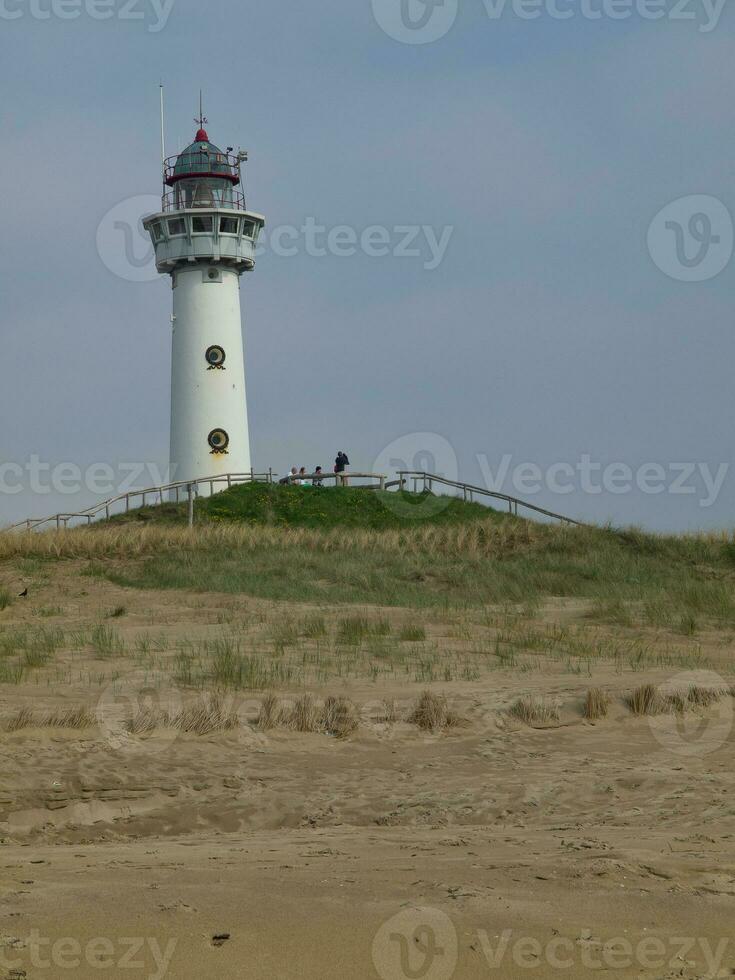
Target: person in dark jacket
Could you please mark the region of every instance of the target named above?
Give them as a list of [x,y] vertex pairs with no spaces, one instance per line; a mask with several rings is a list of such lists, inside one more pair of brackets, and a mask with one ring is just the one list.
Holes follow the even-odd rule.
[[337,485],[347,485],[346,467],[350,465],[350,461],[346,453],[339,451],[335,460],[335,472],[337,475]]

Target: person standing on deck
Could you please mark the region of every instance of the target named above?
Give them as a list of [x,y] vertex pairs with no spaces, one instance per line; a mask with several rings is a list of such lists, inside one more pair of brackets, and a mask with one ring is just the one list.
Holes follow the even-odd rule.
[[349,459],[346,453],[339,451],[335,460],[335,467],[334,471],[337,475],[337,485],[347,486],[347,482],[346,467],[350,465]]

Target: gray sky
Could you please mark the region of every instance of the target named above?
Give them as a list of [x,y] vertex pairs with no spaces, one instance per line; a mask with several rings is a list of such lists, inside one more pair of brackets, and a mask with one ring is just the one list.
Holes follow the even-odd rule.
[[[267,216],[266,248],[243,285],[251,439],[255,468],[331,465],[337,449],[347,449],[355,469],[371,469],[397,439],[408,466],[416,453],[434,450],[439,467],[481,484],[507,463],[502,490],[580,518],[669,529],[729,527],[735,498],[730,373],[735,351],[728,211],[735,215],[733,117],[735,16],[689,0],[690,19],[672,19],[673,0],[660,21],[643,17],[639,0],[617,21],[601,0],[539,0],[536,19],[526,20],[510,7],[493,20],[491,0],[460,0],[455,22],[440,38],[419,45],[420,30],[400,27],[400,0],[323,0],[317,5],[241,0],[175,0],[165,16],[147,0],[108,0],[108,20],[87,0],[0,0],[0,78],[3,94],[3,177],[1,460],[25,468],[18,494],[0,493],[1,521],[76,507],[94,494],[35,493],[25,467],[34,455],[44,463],[165,463],[169,447],[170,282],[136,266],[146,247],[135,231],[132,263],[108,213],[115,205],[133,228],[145,197],[160,194],[158,83],[166,85],[168,151],[192,140],[200,85],[213,142],[249,148],[248,205]],[[331,246],[318,255],[298,230],[309,220],[328,229],[384,227],[388,256]],[[450,18],[457,0],[436,10],[405,0],[410,17]],[[649,251],[649,226],[663,207],[682,200],[652,231],[656,264]],[[518,465],[538,465],[539,480],[518,477]],[[451,234],[442,258],[428,243]],[[286,225],[287,256],[272,234]]]

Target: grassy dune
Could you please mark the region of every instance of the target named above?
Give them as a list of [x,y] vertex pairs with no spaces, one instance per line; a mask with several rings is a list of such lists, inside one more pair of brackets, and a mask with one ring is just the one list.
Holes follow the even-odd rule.
[[590,616],[625,627],[634,624],[669,626],[684,634],[693,634],[707,622],[721,626],[735,625],[735,546],[731,535],[658,536],[637,531],[552,526],[495,516],[445,524],[417,522],[405,529],[279,527],[217,521],[190,529],[162,524],[108,526],[100,530],[0,535],[0,560],[35,558],[44,560],[83,559],[90,562],[86,571],[121,585],[144,589],[177,589],[250,595],[277,600],[369,603],[390,606],[427,607],[446,605],[460,607],[507,603],[534,605],[550,596],[590,600]]
[[677,624],[683,632],[694,632],[705,618],[721,625],[735,625],[735,567],[732,544],[711,539],[657,539],[635,533],[619,534],[612,531],[539,526],[528,523],[501,524],[486,522],[402,532],[346,531],[274,533],[255,529],[247,536],[228,540],[234,529],[224,529],[220,540],[209,540],[202,530],[197,546],[175,553],[162,551],[126,568],[101,567],[100,572],[119,584],[145,588],[176,588],[249,594],[263,598],[297,601],[364,602],[392,606],[479,605],[505,603],[537,603],[549,596],[591,599],[596,617],[625,626],[637,621],[654,625]]
[[[338,488],[328,485],[321,488],[254,483],[236,486],[207,498],[200,498],[195,503],[196,521],[202,523],[221,522],[286,527],[302,527],[322,530],[332,528],[357,528],[378,530],[413,526],[418,523],[436,525],[453,524],[494,517],[501,521],[508,518],[481,504],[465,502],[457,498],[402,492],[381,492],[354,487]],[[138,509],[111,519],[111,524],[146,523],[164,523],[174,526],[187,524],[187,505],[171,503]]]

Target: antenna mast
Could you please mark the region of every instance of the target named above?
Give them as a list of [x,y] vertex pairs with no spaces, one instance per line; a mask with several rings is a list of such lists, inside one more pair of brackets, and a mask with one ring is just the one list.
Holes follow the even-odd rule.
[[198,124],[200,129],[203,129],[204,125],[208,123],[207,119],[203,114],[203,98],[202,91],[200,88],[199,99],[199,117],[194,119]]
[[162,168],[165,172],[165,142],[164,119],[164,88],[162,82],[160,85],[160,111],[161,133],[161,148]]

